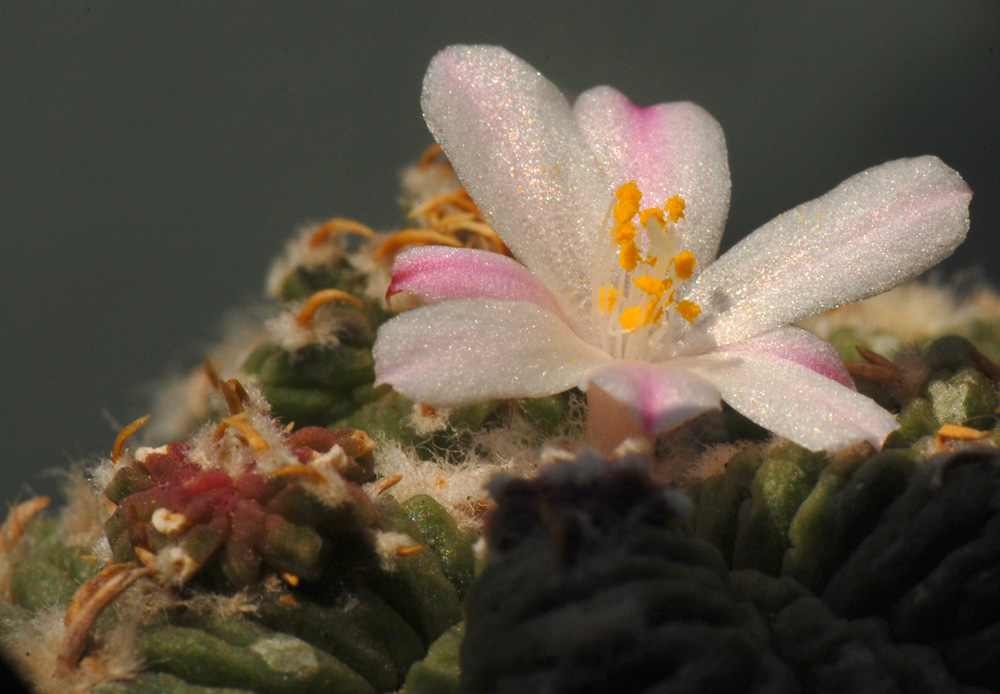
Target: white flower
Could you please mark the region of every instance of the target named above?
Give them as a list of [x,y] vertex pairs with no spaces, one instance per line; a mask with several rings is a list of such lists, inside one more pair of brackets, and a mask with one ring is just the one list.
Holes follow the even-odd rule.
[[959,175],[933,156],[899,160],[861,172],[825,195],[773,219],[714,262],[728,209],[730,184],[724,138],[717,121],[690,102],[639,108],[609,86],[588,90],[571,107],[557,89],[529,65],[499,47],[454,46],[435,56],[425,77],[422,107],[430,128],[485,217],[520,261],[477,250],[425,246],[398,256],[389,293],[415,293],[426,305],[384,323],[374,348],[377,380],[418,401],[447,408],[490,398],[544,396],[575,387],[607,395],[626,406],[645,433],[660,433],[725,402],[757,423],[808,448],[832,450],[864,440],[878,447],[897,425],[892,415],[855,391],[841,359],[826,341],[788,324],[830,308],[878,294],[913,277],[950,255],[967,234],[970,191]]

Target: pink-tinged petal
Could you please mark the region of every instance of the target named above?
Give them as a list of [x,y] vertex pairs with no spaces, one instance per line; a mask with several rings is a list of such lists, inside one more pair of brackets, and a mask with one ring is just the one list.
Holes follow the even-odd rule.
[[760,352],[754,353],[725,350],[718,350],[710,354],[676,360],[715,385],[729,405],[763,427],[812,450],[834,451],[866,440],[878,450],[886,438],[898,425],[893,415],[868,398],[794,361]]
[[702,268],[715,258],[724,228],[730,202],[730,179],[724,134],[718,122],[701,107],[688,102],[666,103],[641,109],[610,86],[593,88],[582,94],[574,105],[574,112],[590,146],[600,157],[606,173],[615,188],[633,179],[643,194],[642,207],[662,207],[673,195],[680,195],[686,201],[685,218],[675,227],[683,246],[693,253]]
[[[825,195],[777,217],[731,249],[698,276],[684,298],[699,304],[706,315],[698,331],[683,337],[682,353],[702,352],[708,344],[725,345],[832,308],[884,292],[912,278],[949,256],[965,237],[969,226],[968,206],[972,193],[959,175],[934,156],[893,161],[870,169],[850,178]],[[699,340],[698,332],[704,332],[709,340]]]
[[561,318],[532,303],[497,299],[456,299],[412,310],[393,318],[380,327],[373,350],[377,384],[388,383],[408,398],[431,405],[449,407],[503,397],[538,397],[557,393],[575,386],[588,370],[611,358],[581,340]]
[[435,55],[425,76],[422,103],[425,120],[464,184],[488,222],[514,254],[555,295],[566,317],[582,335],[589,331],[590,288],[586,278],[603,220],[614,198],[593,152],[588,147],[567,102],[557,88],[529,65],[498,46],[453,46]]
[[557,302],[543,285],[519,263],[508,257],[487,251],[439,246],[426,246],[405,251],[397,256],[392,268],[392,280],[387,292],[387,298],[400,292],[414,293],[427,304],[458,298],[491,298],[529,301],[554,313],[559,313]]
[[670,430],[705,411],[721,407],[719,390],[704,379],[683,369],[661,364],[646,362],[612,361],[599,366],[587,374],[579,386],[584,390],[595,385],[626,406],[645,433],[651,434]]
[[749,354],[760,353],[787,360],[801,365],[852,390],[856,390],[856,386],[841,357],[833,345],[805,330],[793,327],[788,327],[775,330],[726,346],[725,351],[729,354]]

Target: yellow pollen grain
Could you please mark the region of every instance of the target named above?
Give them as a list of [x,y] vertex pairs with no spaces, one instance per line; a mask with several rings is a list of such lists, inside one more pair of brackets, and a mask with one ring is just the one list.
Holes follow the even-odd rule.
[[634,332],[638,327],[641,316],[642,309],[638,306],[627,308],[618,319],[623,329],[627,332]]
[[674,266],[676,276],[680,279],[688,279],[692,276],[696,261],[694,254],[687,250],[684,250],[676,256],[671,261]]
[[668,200],[664,207],[664,209],[670,221],[675,222],[684,217],[684,211],[686,208],[686,204],[683,198],[677,195],[675,195]]
[[677,303],[676,308],[677,312],[686,320],[691,324],[701,312],[700,306],[690,301],[683,300]]

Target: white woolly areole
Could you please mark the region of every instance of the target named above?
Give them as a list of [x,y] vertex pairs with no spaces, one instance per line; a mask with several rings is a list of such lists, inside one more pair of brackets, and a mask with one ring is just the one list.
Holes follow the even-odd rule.
[[4,652],[16,665],[18,670],[32,686],[32,690],[38,694],[83,694],[103,683],[131,679],[141,672],[143,663],[135,621],[126,617],[100,635],[95,648],[88,653],[84,666],[67,669],[60,664],[58,657],[66,631],[64,607],[56,607],[30,616],[14,615],[12,627],[2,638]]
[[[371,498],[377,498],[382,492],[380,485],[384,479],[399,476],[400,480],[383,492],[402,502],[419,494],[427,494],[448,510],[461,527],[479,529],[484,511],[492,504],[485,489],[486,481],[499,472],[526,477],[534,475],[540,466],[563,458],[563,453],[542,460],[539,451],[574,451],[583,444],[580,434],[583,412],[580,406],[572,412],[562,430],[553,436],[545,438],[527,421],[515,420],[509,425],[474,432],[472,444],[465,449],[466,458],[459,460],[440,458],[427,461],[420,459],[414,451],[390,440],[378,439],[373,453],[375,466],[380,479],[366,484],[364,488]],[[564,453],[572,458],[574,453]]]
[[[266,448],[257,451],[235,425],[225,428],[220,437],[217,433],[219,424],[209,423],[202,427],[191,441],[192,446],[187,455],[188,459],[205,469],[221,469],[231,474],[238,474],[245,466],[254,465],[263,475],[299,462],[285,444],[288,435],[281,423],[266,412],[247,409],[243,415],[246,422],[257,433],[266,444]],[[248,388],[248,393],[253,399],[255,391]]]
[[448,425],[448,421],[452,410],[449,408],[434,407],[417,403],[414,403],[409,419],[410,424],[416,433],[422,436],[426,436],[445,429]]
[[[375,466],[382,478],[400,476],[400,481],[384,492],[402,502],[418,494],[427,494],[449,511],[462,527],[477,527],[482,513],[488,506],[488,496],[483,488],[485,484],[496,472],[507,471],[507,466],[479,459],[456,464],[440,461],[421,461],[414,452],[394,442],[380,441],[374,451]],[[365,489],[369,496],[376,497],[380,494],[378,481],[365,484]]]
[[383,298],[389,283],[389,264],[374,261],[374,250],[383,238],[372,239],[360,238],[357,242],[347,239],[357,237],[347,233],[334,233],[315,246],[311,242],[320,225],[314,224],[300,228],[295,237],[287,242],[283,255],[273,262],[267,276],[265,293],[272,298],[280,298],[281,289],[294,271],[300,267],[311,268],[332,267],[345,262],[366,278],[365,296],[370,299]]
[[156,565],[162,580],[169,584],[181,586],[197,571],[199,565],[180,546],[172,545],[161,549],[156,556]]
[[280,345],[283,350],[294,353],[308,346],[336,347],[340,342],[337,336],[339,325],[338,321],[330,316],[328,312],[321,310],[317,311],[310,321],[304,325],[299,322],[298,314],[304,302],[296,302],[290,309],[265,322],[265,328],[272,341]]
[[170,510],[166,508],[159,508],[153,511],[151,518],[151,523],[156,530],[164,535],[171,536],[176,534],[183,530],[188,524],[188,518],[181,513]]
[[108,456],[99,460],[88,472],[88,474],[91,484],[95,490],[103,492],[111,482],[116,472],[116,466]]
[[316,223],[300,227],[294,236],[286,244],[283,254],[272,263],[266,279],[266,294],[273,298],[279,298],[281,288],[297,267],[313,268],[337,263],[344,255],[344,238],[340,235],[333,235],[320,244],[313,246],[309,243],[321,224]]
[[377,532],[374,543],[380,566],[385,571],[392,572],[396,570],[401,556],[400,550],[416,548],[419,544],[406,534],[395,532]]
[[349,500],[350,496],[347,485],[340,472],[348,468],[350,459],[340,446],[335,445],[327,452],[319,455],[308,464],[322,476],[323,482],[314,481],[309,478],[303,478],[302,486],[307,492],[329,508],[337,508]]

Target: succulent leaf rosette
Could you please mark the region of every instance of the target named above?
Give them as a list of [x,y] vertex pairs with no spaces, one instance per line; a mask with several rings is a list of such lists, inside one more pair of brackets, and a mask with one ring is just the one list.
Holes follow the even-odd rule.
[[517,259],[465,248],[424,247],[405,251],[395,261],[389,294],[412,293],[425,304],[382,325],[374,347],[377,380],[422,403],[448,407],[499,397],[539,397],[578,387],[587,392],[594,439],[621,440],[615,426],[655,435],[725,403],[757,423],[808,448],[833,450],[864,440],[879,448],[897,423],[891,414],[857,392],[838,354],[826,341],[789,324],[822,311],[880,293],[913,278],[951,254],[967,235],[970,191],[958,174],[932,155],[893,161],[856,174],[825,195],[776,217],[716,260],[729,202],[730,184],[725,143],[720,126],[708,113],[691,103],[667,103],[641,109],[609,86],[583,92],[572,107],[554,85],[526,63],[497,46],[454,46],[435,56],[425,77],[422,104],[429,127],[484,216]]

